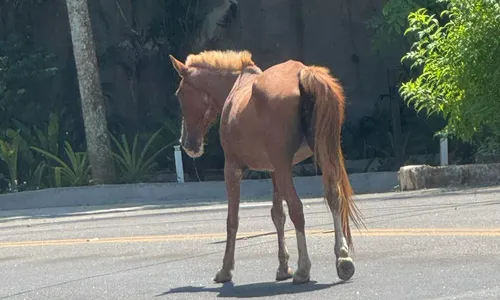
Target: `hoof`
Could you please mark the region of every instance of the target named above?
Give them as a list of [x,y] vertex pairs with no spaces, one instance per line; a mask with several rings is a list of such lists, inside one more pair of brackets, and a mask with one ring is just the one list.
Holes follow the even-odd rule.
[[276,281],[283,281],[289,279],[293,277],[293,270],[290,268],[286,268],[288,269],[278,269],[276,273]]
[[293,284],[302,284],[306,283],[310,281],[310,277],[309,273],[304,271],[299,270],[293,274]]
[[221,269],[216,275],[214,279],[212,280],[216,283],[223,283],[228,282],[232,280],[232,272],[227,270]]
[[337,273],[340,279],[346,281],[348,280],[354,275],[355,271],[355,267],[352,258],[348,257],[342,257],[338,259],[337,264]]

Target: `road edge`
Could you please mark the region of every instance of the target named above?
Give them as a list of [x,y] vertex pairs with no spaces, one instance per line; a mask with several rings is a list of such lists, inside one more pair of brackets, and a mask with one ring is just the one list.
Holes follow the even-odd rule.
[[[59,207],[118,205],[162,203],[194,204],[220,201],[227,198],[224,181],[207,181],[206,182],[166,183],[151,183],[85,186],[81,187],[53,188],[34,191],[29,191],[0,195],[0,210],[10,210],[37,209]],[[348,176],[356,194],[393,192],[398,184],[397,172],[370,172],[368,173],[355,173]],[[270,179],[261,179],[259,180],[243,180],[241,187],[241,201],[270,198],[272,194],[272,184]],[[300,197],[314,198],[323,196],[323,185],[321,176],[311,176],[307,177],[294,177],[296,189]]]

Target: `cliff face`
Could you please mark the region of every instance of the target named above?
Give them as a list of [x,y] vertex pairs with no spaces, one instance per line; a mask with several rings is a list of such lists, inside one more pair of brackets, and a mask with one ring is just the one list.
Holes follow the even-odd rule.
[[[107,100],[109,118],[133,128],[147,120],[162,120],[177,113],[177,104],[173,96],[178,80],[170,65],[168,54],[173,53],[183,59],[191,51],[219,48],[248,49],[253,52],[254,60],[263,68],[290,58],[302,60],[307,64],[326,65],[344,84],[349,101],[347,119],[354,120],[370,112],[379,95],[387,92],[387,67],[398,63],[397,56],[390,62],[383,62],[370,51],[371,34],[364,23],[384,5],[384,0],[363,1],[363,6],[347,0],[326,1],[312,0],[221,0],[186,1],[182,8],[174,12],[168,7],[175,0],[150,0],[146,1],[128,0],[90,0],[90,7],[104,92]],[[57,66],[61,70],[49,86],[45,86],[42,97],[58,98],[61,102],[78,100],[78,91],[65,4],[65,0],[46,0],[28,13],[35,43],[57,55]],[[3,16],[0,34],[4,35],[16,27],[15,21]],[[193,21],[200,15],[205,17],[200,25]],[[194,29],[202,25],[201,33],[197,36]]]
[[389,59],[383,61],[371,51],[371,41],[373,33],[368,30],[365,23],[374,15],[380,12],[386,0],[378,0],[360,1],[338,0],[332,1],[310,0],[240,0],[242,33],[242,47],[250,49],[254,53],[255,59],[261,66],[265,67],[290,58],[300,59],[307,64],[315,64],[327,66],[334,75],[338,77],[344,85],[348,98],[347,119],[354,121],[370,113],[380,94],[388,93],[388,85],[387,70],[399,65],[399,53],[388,54]]

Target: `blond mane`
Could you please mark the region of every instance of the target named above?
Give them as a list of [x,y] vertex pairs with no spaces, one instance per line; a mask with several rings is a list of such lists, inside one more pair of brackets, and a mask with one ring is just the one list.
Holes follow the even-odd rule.
[[197,67],[215,69],[223,71],[241,71],[247,67],[256,65],[255,64],[252,59],[252,54],[248,51],[238,51],[228,50],[224,51],[215,50],[211,51],[204,51],[198,54],[192,54],[187,57],[186,62],[186,66],[191,67]]

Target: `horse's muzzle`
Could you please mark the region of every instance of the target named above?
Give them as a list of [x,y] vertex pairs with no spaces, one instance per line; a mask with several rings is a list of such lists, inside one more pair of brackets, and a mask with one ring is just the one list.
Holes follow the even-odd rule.
[[188,140],[184,142],[186,143],[181,143],[182,146],[188,156],[192,158],[197,158],[203,155],[203,145],[202,141],[187,139]]

